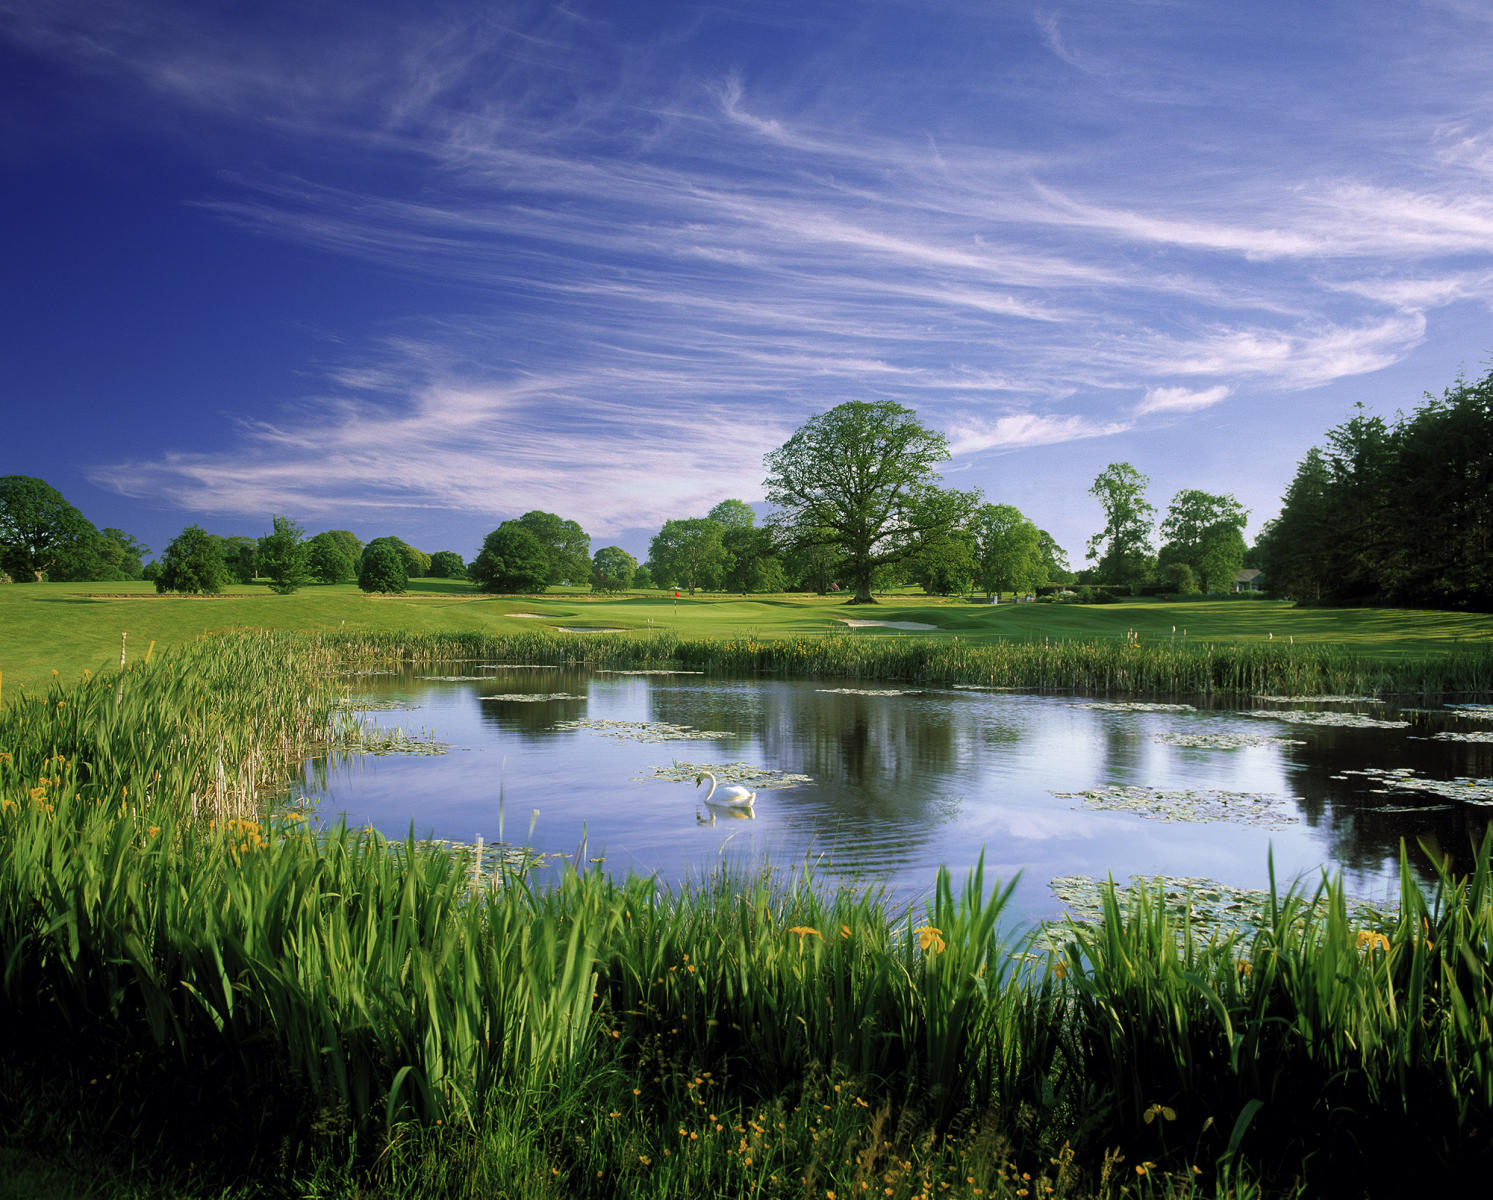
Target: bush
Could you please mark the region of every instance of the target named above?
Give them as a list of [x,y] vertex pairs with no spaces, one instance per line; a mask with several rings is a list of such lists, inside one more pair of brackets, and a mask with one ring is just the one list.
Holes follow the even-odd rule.
[[376,541],[366,548],[361,559],[358,576],[359,587],[365,592],[390,594],[402,593],[406,590],[408,578],[403,558],[394,547]]
[[198,526],[189,524],[168,546],[160,562],[155,584],[158,593],[175,592],[186,594],[218,594],[231,580],[216,539]]
[[428,577],[442,579],[464,579],[467,575],[467,566],[463,558],[455,552],[447,550],[437,552],[431,556]]

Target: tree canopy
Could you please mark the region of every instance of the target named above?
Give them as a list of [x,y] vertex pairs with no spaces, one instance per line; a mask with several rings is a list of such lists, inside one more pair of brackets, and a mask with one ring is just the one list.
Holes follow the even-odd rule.
[[832,548],[853,588],[852,603],[873,603],[872,582],[877,568],[911,559],[933,539],[947,536],[973,508],[974,497],[963,493],[938,494],[936,466],[950,457],[947,438],[917,423],[915,412],[892,402],[851,401],[809,419],[785,444],[766,456],[765,493],[775,508],[773,523],[782,540],[798,550],[818,545]]
[[1493,375],[1474,381],[1462,380],[1391,424],[1359,407],[1347,421],[1327,432],[1324,447],[1313,447],[1302,460],[1284,498],[1280,515],[1263,529],[1257,546],[1267,585],[1274,594],[1335,603],[1379,603],[1493,609]]
[[1030,592],[1048,582],[1048,568],[1039,529],[1013,505],[984,504],[977,510],[973,523],[978,585],[989,597],[1004,592]]
[[269,580],[271,590],[278,594],[291,594],[313,579],[310,564],[310,548],[306,541],[303,527],[285,516],[275,515],[272,519],[273,532],[259,540],[258,548],[260,568]]
[[593,559],[592,585],[594,590],[615,593],[625,590],[632,584],[637,568],[637,560],[619,546],[607,546],[597,551]]
[[99,535],[92,524],[54,488],[39,478],[19,475],[0,476],[0,567],[17,582],[36,582],[68,555],[88,549]]
[[158,593],[173,592],[188,594],[216,594],[222,591],[231,580],[220,549],[219,540],[196,525],[188,525],[168,545],[161,559],[155,585]]
[[589,581],[591,573],[590,538],[577,523],[548,512],[533,510],[518,517],[516,524],[531,534],[541,546],[547,563],[543,584],[547,586],[560,585],[582,585]]
[[651,540],[648,561],[651,575],[658,585],[664,587],[685,587],[692,595],[698,587],[719,587],[726,560],[722,525],[707,517],[666,521],[658,534]]
[[1158,557],[1158,569],[1163,570],[1174,563],[1185,564],[1205,592],[1219,593],[1229,591],[1243,563],[1245,548],[1243,533],[1249,514],[1232,494],[1216,495],[1193,488],[1176,493],[1160,526],[1164,543]]
[[359,561],[357,581],[361,590],[370,593],[396,594],[406,592],[408,579],[404,559],[397,547],[390,543],[396,539],[377,539],[365,547]]
[[322,583],[331,584],[346,582],[356,578],[361,549],[357,555],[348,554],[346,544],[337,538],[332,531],[323,531],[308,541],[308,566],[313,578]]
[[1099,500],[1105,512],[1105,527],[1088,541],[1086,552],[1090,559],[1098,559],[1098,574],[1103,582],[1138,588],[1150,571],[1153,551],[1151,540],[1155,509],[1144,497],[1150,480],[1129,463],[1110,463],[1092,483],[1089,494]]
[[552,565],[551,555],[547,547],[521,522],[509,520],[488,534],[478,555],[469,568],[468,576],[481,590],[492,593],[541,592],[548,586]]

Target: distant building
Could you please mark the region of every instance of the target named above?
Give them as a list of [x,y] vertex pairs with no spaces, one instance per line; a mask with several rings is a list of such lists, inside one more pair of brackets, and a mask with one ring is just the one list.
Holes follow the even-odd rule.
[[1264,590],[1262,570],[1256,569],[1243,569],[1235,574],[1233,589],[1234,593],[1258,593]]

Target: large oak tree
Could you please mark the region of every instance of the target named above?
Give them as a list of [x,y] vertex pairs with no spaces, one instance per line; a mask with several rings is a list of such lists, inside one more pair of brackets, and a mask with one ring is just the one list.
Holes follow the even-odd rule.
[[937,465],[951,457],[946,437],[919,424],[913,411],[892,402],[850,401],[811,418],[785,444],[766,456],[766,496],[776,509],[772,523],[788,547],[799,551],[818,546],[834,549],[853,591],[850,603],[873,603],[872,580],[878,568],[914,557],[932,541],[946,537],[967,518],[976,501],[972,494],[950,492],[938,487]]

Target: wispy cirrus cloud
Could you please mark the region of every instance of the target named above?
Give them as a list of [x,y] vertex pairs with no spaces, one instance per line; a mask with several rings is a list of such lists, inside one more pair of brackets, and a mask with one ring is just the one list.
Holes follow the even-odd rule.
[[[1381,55],[1374,19],[1323,28],[1333,53],[1279,67],[1299,15],[1282,4],[1277,25],[1184,6],[1069,4],[1040,11],[941,9],[905,26],[893,7],[647,6],[625,16],[583,4],[455,5],[420,15],[397,5],[282,10],[251,25],[224,9],[103,0],[57,0],[46,8],[0,0],[0,34],[44,59],[139,88],[221,172],[185,201],[230,229],[383,272],[390,292],[417,279],[421,308],[329,356],[311,389],[236,425],[222,450],[184,448],[95,473],[112,487],[168,494],[205,510],[421,506],[476,514],[583,502],[600,532],[699,510],[725,494],[759,498],[762,455],[811,413],[851,398],[889,399],[913,407],[965,457],[1122,438],[1145,428],[1204,428],[1231,406],[1368,376],[1416,352],[1441,308],[1488,296],[1493,270],[1493,204],[1487,198],[1493,108],[1468,90],[1472,61],[1455,53],[1470,17],[1445,4],[1426,14],[1406,53],[1447,56],[1455,78],[1420,75]],[[253,152],[219,148],[236,129]],[[1339,98],[1352,69],[1355,103]],[[628,484],[640,467],[656,485]]]

